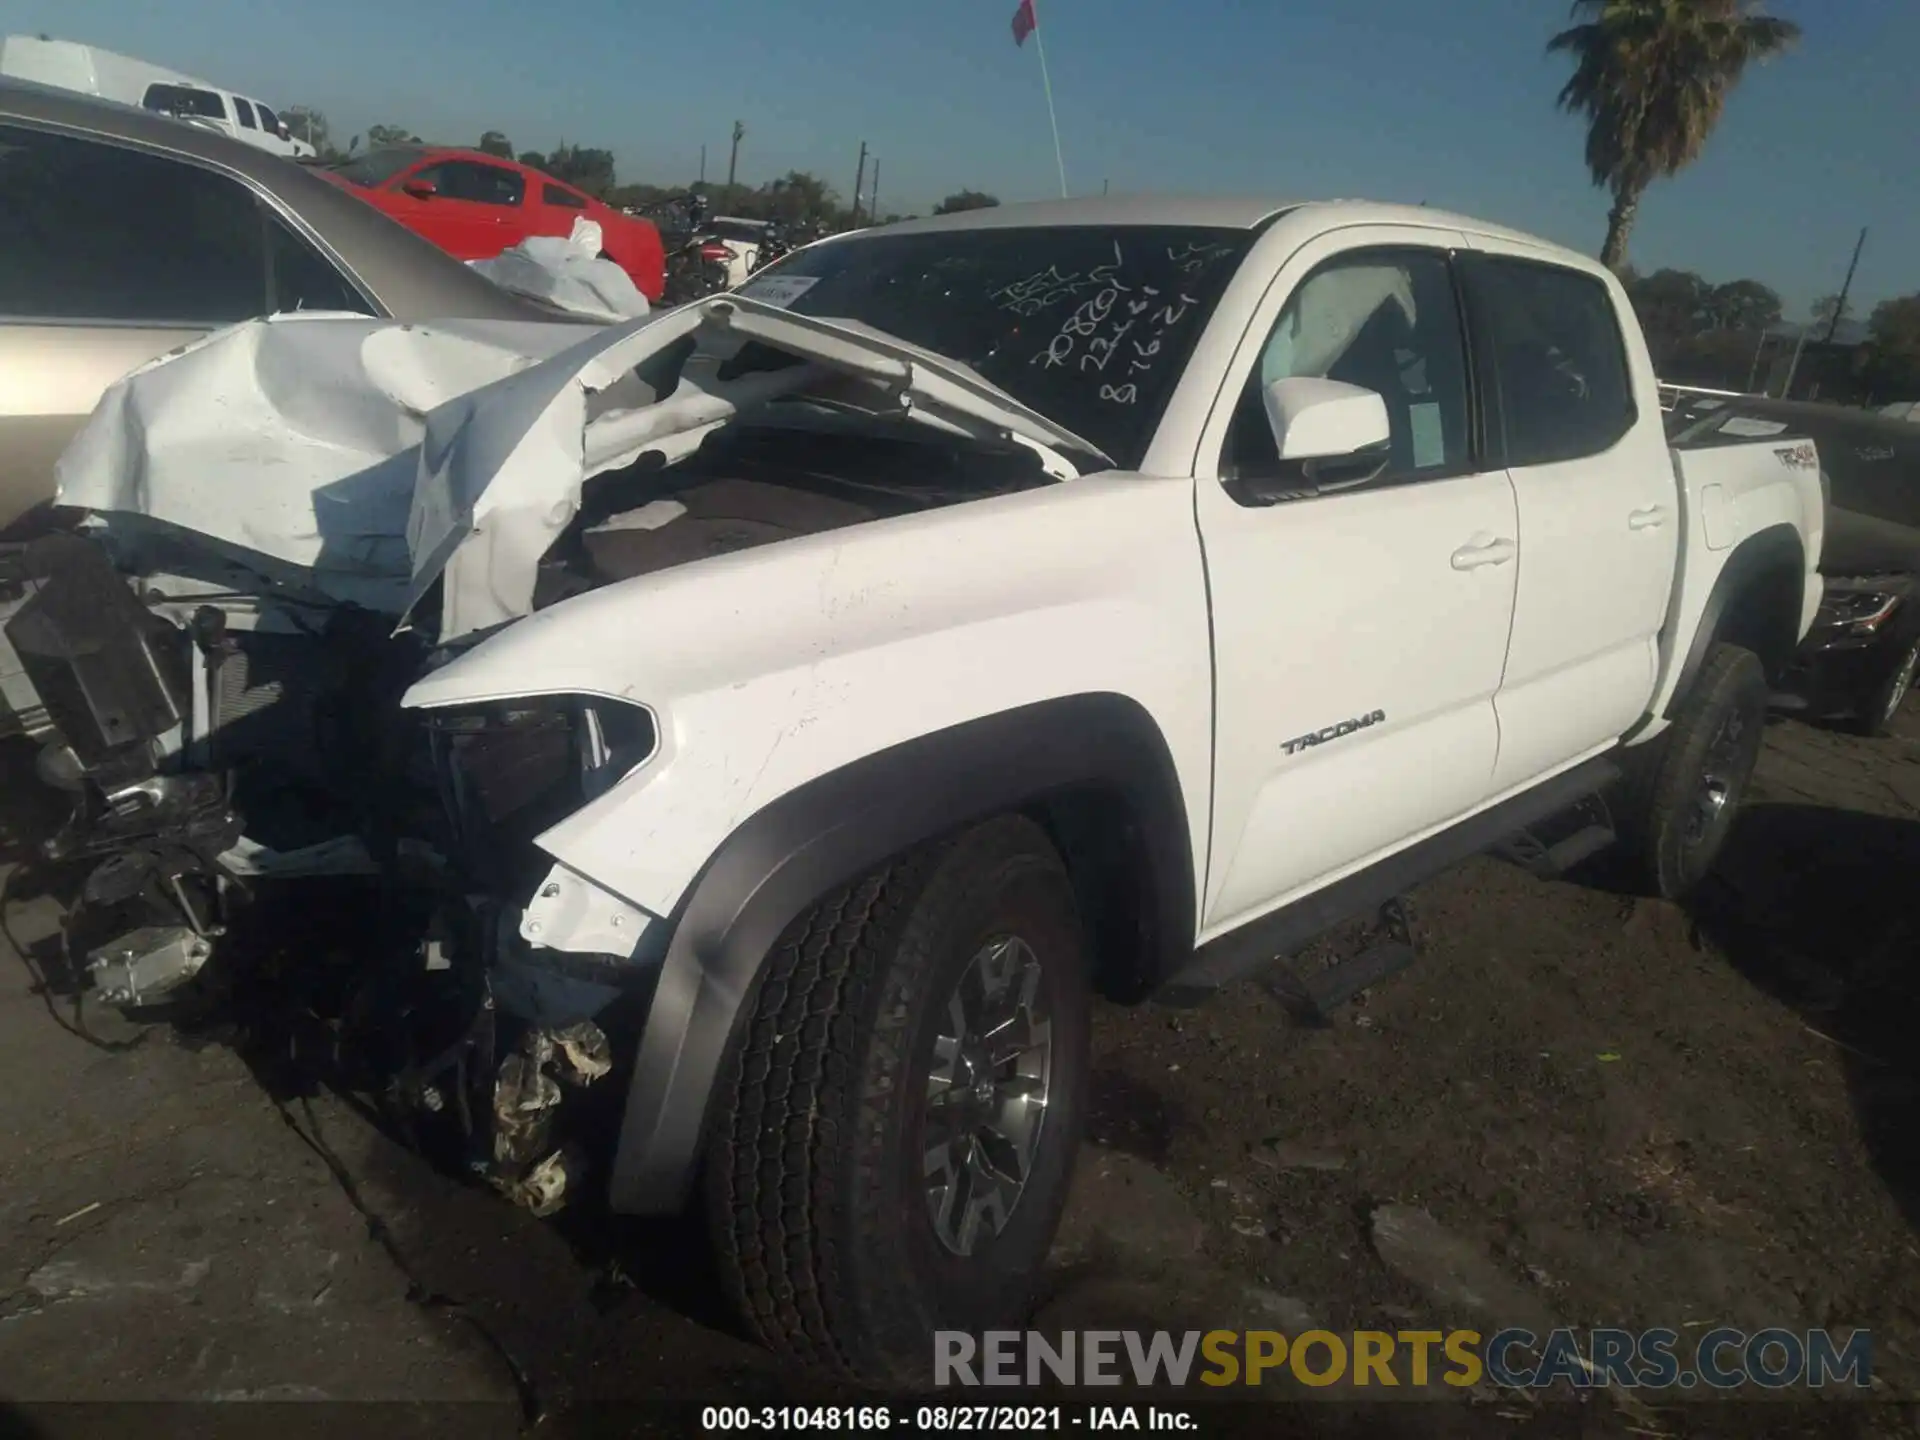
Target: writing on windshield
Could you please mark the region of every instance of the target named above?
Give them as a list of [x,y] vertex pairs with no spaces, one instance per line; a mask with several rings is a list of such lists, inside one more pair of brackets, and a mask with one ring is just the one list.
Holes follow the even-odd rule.
[[1033,410],[1095,444],[1123,467],[1137,466],[1192,347],[1250,241],[1250,232],[1200,227],[1079,226],[992,228],[852,237],[798,252],[748,283],[740,293],[825,318],[854,319],[969,366]]

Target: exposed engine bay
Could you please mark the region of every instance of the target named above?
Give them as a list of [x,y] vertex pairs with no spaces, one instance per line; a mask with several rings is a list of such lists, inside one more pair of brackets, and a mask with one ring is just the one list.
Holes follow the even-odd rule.
[[[38,776],[71,797],[70,817],[44,848],[50,862],[86,867],[70,935],[93,998],[139,1015],[216,1002],[261,963],[247,916],[273,909],[288,886],[337,887],[357,917],[337,985],[276,974],[269,983],[325,1018],[355,1080],[405,1127],[433,1128],[464,1168],[540,1215],[560,1208],[590,1165],[591,1106],[579,1100],[616,1069],[623,1031],[646,1006],[648,934],[636,944],[626,916],[572,883],[536,840],[651,755],[659,739],[644,705],[567,693],[451,710],[403,707],[407,688],[492,632],[471,630],[444,641],[428,606],[397,626],[393,608],[354,603],[227,543],[201,546],[180,526],[104,513],[91,534],[53,534],[0,557],[6,636],[34,702],[24,721],[39,743]],[[850,413],[819,384],[755,411],[752,424],[707,424],[696,449],[672,456],[643,446],[626,463],[593,475],[535,568],[531,611],[544,611],[589,592],[745,550],[1054,483],[1033,447]],[[770,351],[741,358],[762,374],[799,366],[796,356]],[[683,351],[669,377],[654,374],[650,394],[676,390]],[[570,936],[566,949],[542,944],[543,927]]]

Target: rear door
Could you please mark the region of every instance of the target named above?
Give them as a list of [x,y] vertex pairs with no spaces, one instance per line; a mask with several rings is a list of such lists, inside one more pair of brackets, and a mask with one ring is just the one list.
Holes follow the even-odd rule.
[[1650,369],[1625,342],[1614,287],[1601,275],[1516,254],[1482,250],[1462,259],[1492,454],[1506,466],[1518,507],[1520,548],[1513,629],[1497,703],[1501,749],[1494,788],[1505,791],[1612,745],[1644,714],[1657,680],[1659,635],[1670,598],[1680,542],[1677,489]]
[[[1515,590],[1516,507],[1506,472],[1485,460],[1475,436],[1466,343],[1452,267],[1459,234],[1411,226],[1338,231],[1310,243],[1285,263],[1229,373],[1229,405],[1209,422],[1208,437],[1225,425],[1216,472],[1198,475],[1196,505],[1213,610],[1216,686],[1215,805],[1202,938],[1226,932],[1477,808],[1489,797],[1499,740],[1493,705],[1506,652]],[[1278,462],[1261,400],[1264,383],[1299,374],[1339,380],[1377,391],[1386,401],[1394,445],[1386,474],[1367,488],[1252,504],[1234,481]]]

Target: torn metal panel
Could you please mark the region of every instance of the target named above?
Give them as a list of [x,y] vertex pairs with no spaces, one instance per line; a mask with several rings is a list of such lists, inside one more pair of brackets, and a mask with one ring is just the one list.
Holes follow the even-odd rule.
[[624,901],[564,865],[556,864],[528,902],[519,925],[519,935],[535,947],[623,958],[631,956],[654,916]]
[[109,516],[116,531],[144,519],[245,557],[265,557],[311,575],[322,592],[394,612],[411,571],[404,538],[426,415],[451,398],[515,371],[580,340],[580,325],[449,320],[422,326],[362,317],[285,315],[226,328],[136,370],[113,385],[57,463],[58,503]]

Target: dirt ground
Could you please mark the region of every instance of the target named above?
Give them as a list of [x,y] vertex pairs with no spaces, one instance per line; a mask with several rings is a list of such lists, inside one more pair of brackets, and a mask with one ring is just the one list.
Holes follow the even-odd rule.
[[[1477,1318],[1384,1259],[1371,1233],[1379,1205],[1419,1206],[1483,1260],[1518,1311],[1571,1325],[1871,1328],[1876,1397],[1819,1407],[1844,1416],[1822,1433],[1902,1433],[1920,1386],[1920,978],[1913,966],[1920,880],[1920,713],[1909,712],[1894,738],[1869,742],[1788,721],[1771,727],[1757,791],[1718,877],[1690,911],[1623,898],[1598,877],[1548,882],[1482,859],[1415,893],[1421,961],[1318,1029],[1297,1028],[1258,981],[1194,1010],[1104,1008],[1097,1019],[1096,1118],[1041,1323],[1169,1322],[1211,1303],[1202,1325],[1396,1329]],[[416,1160],[336,1097],[251,1068],[229,1046],[50,1003],[20,952],[45,955],[59,906],[16,870],[4,909],[12,949],[0,958],[0,1397],[11,1401],[204,1399],[493,1400],[503,1416],[660,1396],[764,1402],[814,1394],[725,1329],[697,1230],[688,1224],[618,1225],[590,1213],[540,1223]],[[0,772],[1,821],[14,848],[40,821],[18,763]],[[1686,1414],[1641,1432],[1699,1428]]]

